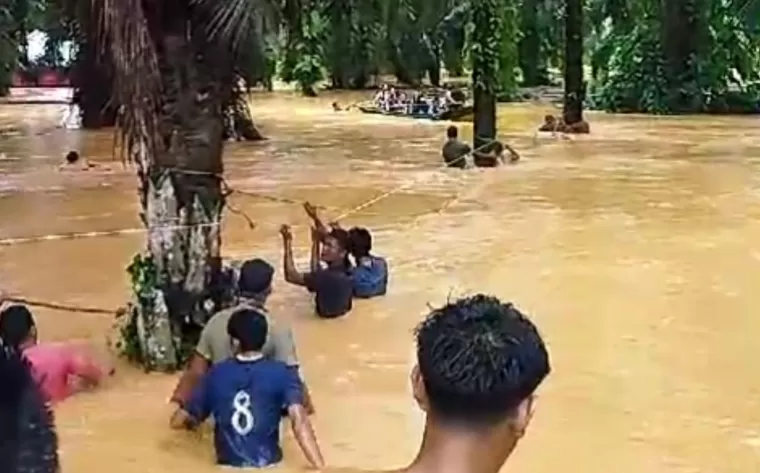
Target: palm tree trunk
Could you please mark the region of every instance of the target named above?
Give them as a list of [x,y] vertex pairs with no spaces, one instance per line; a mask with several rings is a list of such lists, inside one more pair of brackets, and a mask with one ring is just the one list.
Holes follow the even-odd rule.
[[584,95],[583,72],[583,0],[566,0],[565,11],[565,48],[564,85],[565,91],[563,117],[565,123],[569,126],[583,121],[583,105]]
[[154,262],[156,283],[155,297],[140,300],[137,325],[143,364],[150,369],[171,371],[180,367],[189,353],[185,348],[194,345],[198,327],[203,325],[216,308],[211,287],[221,271],[220,248],[220,224],[225,201],[221,186],[223,135],[224,129],[222,109],[230,94],[232,77],[226,85],[215,80],[208,52],[196,48],[184,29],[184,22],[178,22],[174,31],[165,33],[159,59],[165,100],[161,111],[159,127],[164,146],[154,151],[142,145],[136,148],[135,162],[144,164],[140,167],[141,197],[144,222],[148,230],[148,252]]
[[502,26],[502,22],[493,20],[500,17],[500,7],[504,4],[499,0],[481,0],[472,3],[471,10],[473,29],[471,42],[479,54],[472,56],[472,74],[474,105],[474,137],[473,142],[476,149],[495,139],[496,133],[496,91],[498,86],[500,53]]
[[117,109],[112,102],[112,91],[113,79],[106,66],[99,59],[97,41],[93,31],[93,37],[87,38],[79,43],[79,49],[74,67],[73,82],[76,91],[74,100],[81,110],[82,127],[86,129],[95,129],[114,126],[116,121]]
[[524,0],[522,4],[520,17],[522,37],[519,42],[519,63],[523,76],[523,81],[522,85],[525,87],[531,87],[542,85],[540,46],[540,40],[538,26],[538,0]]
[[707,8],[703,3],[696,0],[662,0],[662,10],[663,20],[661,24],[661,39],[664,51],[668,82],[668,94],[669,108],[676,113],[695,113],[701,111],[702,107],[700,90],[696,83],[696,65],[694,61],[698,57],[701,35],[704,23],[701,18]]

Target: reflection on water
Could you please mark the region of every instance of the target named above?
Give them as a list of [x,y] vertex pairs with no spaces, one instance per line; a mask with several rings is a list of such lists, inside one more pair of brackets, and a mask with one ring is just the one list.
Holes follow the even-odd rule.
[[[331,96],[312,102],[284,95],[256,97],[253,111],[269,142],[228,146],[226,172],[232,187],[299,200],[307,199],[340,213],[392,188],[409,183],[409,187],[349,217],[347,224],[361,223],[375,230],[377,252],[388,256],[393,268],[391,293],[383,300],[359,301],[345,320],[324,321],[311,318],[307,294],[277,281],[271,312],[294,323],[305,374],[317,403],[315,422],[326,458],[332,465],[383,468],[403,464],[415,451],[422,424],[407,389],[413,327],[429,303],[439,304],[451,294],[486,290],[513,301],[533,316],[547,337],[555,370],[542,389],[539,411],[511,466],[514,471],[607,473],[674,472],[749,473],[760,466],[760,380],[753,365],[753,343],[760,328],[752,296],[760,283],[759,122],[754,118],[660,118],[590,114],[594,134],[565,141],[533,137],[533,129],[547,110],[521,106],[500,109],[502,135],[524,155],[519,166],[463,172],[439,169],[439,148],[446,125],[330,111]],[[0,127],[17,126],[19,134],[0,140],[0,238],[132,227],[138,224],[134,176],[115,163],[113,173],[64,174],[53,170],[67,150],[76,148],[92,161],[112,161],[110,132],[89,133],[54,130],[60,106],[0,107]],[[209,432],[171,436],[167,424],[172,377],[142,374],[124,366],[102,391],[67,401],[58,411],[64,471],[76,473],[108,468],[111,473],[180,471],[198,473],[214,471]],[[85,239],[0,247],[0,278],[6,287],[38,299],[112,307],[124,301],[127,285],[123,268],[143,243],[140,234],[117,238]],[[227,256],[261,255],[279,264],[278,224],[292,222],[305,259],[308,234],[299,207],[238,194],[231,201],[258,221],[252,232],[241,217],[227,215],[224,236]],[[37,311],[45,339],[90,339],[100,345],[112,321],[106,317]],[[288,462],[275,471],[297,471],[305,465],[296,446],[287,439]],[[338,96],[346,104],[358,96]]]

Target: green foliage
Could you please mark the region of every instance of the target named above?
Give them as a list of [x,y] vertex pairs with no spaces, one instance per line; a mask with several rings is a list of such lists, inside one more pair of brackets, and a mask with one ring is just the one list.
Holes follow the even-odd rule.
[[298,16],[296,28],[289,32],[290,38],[287,45],[281,73],[282,79],[289,82],[295,81],[303,92],[314,95],[314,86],[324,78],[325,66],[325,43],[328,25],[316,2],[310,2],[310,7],[305,8]]
[[473,75],[473,89],[490,94],[496,94],[499,90],[501,51],[503,44],[502,36],[504,31],[504,17],[499,14],[503,4],[502,0],[480,0],[471,5],[469,53]]
[[20,54],[19,47],[12,33],[14,28],[14,25],[12,13],[8,5],[0,5],[0,96],[6,95],[10,86],[13,73],[19,63]]
[[[127,272],[130,278],[131,286],[134,297],[134,302],[144,310],[150,310],[153,304],[155,292],[158,288],[158,275],[156,266],[152,257],[148,255],[137,254],[133,258],[132,262],[127,268]],[[138,333],[136,307],[131,307],[126,311],[121,313],[117,321],[118,334],[114,346],[117,355],[131,362],[138,364],[143,364],[143,358]]]
[[753,13],[760,3],[756,1],[741,1],[705,0],[706,9],[698,8],[691,11],[696,29],[691,33],[698,47],[686,57],[669,59],[686,65],[676,76],[668,71],[668,58],[664,45],[664,34],[671,26],[659,3],[653,0],[641,0],[630,4],[600,0],[593,3],[590,14],[594,28],[589,40],[592,51],[591,62],[593,72],[592,105],[609,111],[657,113],[747,113],[760,111],[760,33]]

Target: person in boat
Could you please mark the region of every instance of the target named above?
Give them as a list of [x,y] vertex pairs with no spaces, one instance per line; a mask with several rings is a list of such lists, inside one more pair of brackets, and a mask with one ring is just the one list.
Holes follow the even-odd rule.
[[[324,238],[317,229],[312,228],[311,235],[311,247],[310,268],[308,272],[300,272],[295,265],[292,247],[292,233],[289,225],[282,225],[280,231],[283,242],[283,265],[285,280],[289,283],[307,288],[309,292],[314,294],[316,315],[322,318],[335,318],[345,315],[352,309],[353,287],[351,276],[351,267],[348,255],[349,238],[347,231],[340,229],[334,229]],[[322,263],[326,264],[323,269]]]
[[54,415],[33,375],[31,366],[18,349],[9,345],[5,340],[0,340],[0,473],[55,473],[60,471],[57,436]]
[[266,358],[263,352],[268,336],[267,317],[258,310],[242,308],[234,312],[227,323],[227,333],[235,346],[235,355],[213,367],[201,380],[194,390],[188,402],[174,412],[169,425],[175,429],[194,429],[210,417],[214,417],[214,443],[218,465],[224,466],[261,468],[278,463],[282,460],[279,426],[283,407],[287,410],[294,436],[311,466],[319,470],[325,466],[305,405],[303,388],[299,376],[283,362]]
[[[349,253],[354,259],[354,263],[351,269],[351,277],[354,297],[365,299],[385,295],[387,291],[389,275],[388,265],[386,259],[372,254],[372,235],[368,229],[361,227],[354,227],[348,230],[349,244]],[[314,227],[323,239],[330,235],[330,229],[320,218],[317,208],[307,201],[303,206],[307,214],[312,220]],[[329,226],[333,229],[341,229],[339,223],[335,222]]]
[[[287,366],[297,375],[299,374],[299,362],[292,330],[287,325],[275,322],[266,307],[266,303],[272,291],[274,268],[264,260],[256,258],[244,262],[240,268],[237,280],[237,304],[212,316],[203,328],[193,356],[178,383],[170,400],[181,407],[187,402],[191,393],[201,379],[211,367],[234,356],[234,348],[227,333],[227,324],[234,313],[243,309],[254,310],[264,315],[268,321],[267,339],[261,351],[265,358],[281,362]],[[310,413],[314,411],[308,388],[304,383],[303,389],[304,405]]]
[[468,163],[466,158],[472,151],[469,145],[459,140],[458,135],[458,128],[453,125],[447,128],[447,140],[443,146],[442,151],[442,157],[447,166],[457,168],[464,169]]
[[513,164],[519,161],[520,157],[518,153],[510,146],[497,140],[494,140],[484,146],[472,152],[473,162],[477,167],[494,167],[505,163],[504,151],[507,150],[510,154],[509,163]]
[[22,305],[11,305],[0,312],[0,336],[6,344],[22,353],[31,365],[34,376],[46,400],[52,404],[58,403],[83,390],[98,386],[106,374],[113,375],[114,369],[106,370],[84,351],[72,345],[57,343],[38,343],[38,334],[35,321],[29,309]]
[[455,465],[454,470],[472,473],[498,473],[523,437],[531,421],[535,407],[535,391],[550,372],[549,356],[544,343],[534,324],[511,304],[502,302],[495,297],[480,294],[454,301],[432,311],[416,330],[416,365],[411,371],[412,394],[425,416],[425,427],[419,452],[411,464],[396,473],[439,473],[442,465]]

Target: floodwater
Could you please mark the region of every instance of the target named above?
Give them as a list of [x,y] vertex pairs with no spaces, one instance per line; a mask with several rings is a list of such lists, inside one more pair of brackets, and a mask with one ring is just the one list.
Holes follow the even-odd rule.
[[[760,381],[754,361],[760,325],[757,309],[760,278],[760,141],[757,118],[662,118],[589,114],[593,135],[566,141],[532,135],[546,110],[532,105],[500,108],[500,135],[523,153],[521,164],[493,170],[440,170],[439,148],[446,125],[330,111],[331,96],[312,101],[285,95],[255,97],[254,114],[270,140],[262,144],[232,144],[226,149],[226,173],[233,188],[322,204],[329,218],[392,189],[403,189],[348,217],[345,223],[366,225],[375,232],[377,253],[388,256],[393,267],[391,293],[384,299],[358,302],[348,318],[326,322],[312,317],[308,295],[278,279],[271,304],[273,315],[293,323],[305,374],[318,408],[314,421],[325,457],[332,466],[371,469],[397,467],[412,459],[423,425],[407,388],[412,354],[412,330],[430,304],[441,304],[451,295],[485,291],[515,302],[536,321],[550,346],[554,371],[540,390],[540,405],[529,432],[508,465],[510,471],[608,473],[674,472],[745,473],[760,471]],[[60,106],[7,106],[0,108],[0,128],[16,127],[19,134],[0,140],[0,238],[138,227],[135,177],[112,157],[112,134],[53,130]],[[66,401],[57,410],[64,473],[213,472],[210,432],[177,434],[168,431],[168,399],[176,377],[143,373],[119,364],[117,374],[102,390]],[[0,247],[0,279],[4,287],[35,299],[108,308],[119,306],[128,294],[124,268],[144,243],[140,235],[20,244]],[[240,193],[230,203],[258,222],[250,231],[244,219],[228,212],[224,231],[226,257],[264,256],[280,266],[279,224],[293,223],[304,263],[308,230],[301,208]],[[36,310],[44,340],[80,340],[102,348],[112,322],[109,317]],[[54,169],[67,149],[78,149],[89,159],[110,164],[112,172],[62,173]],[[286,461],[275,472],[302,470],[305,463],[286,430]],[[338,96],[346,104],[357,96]]]

